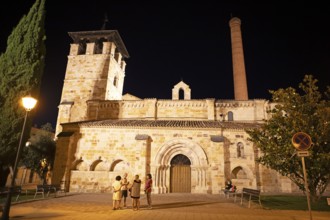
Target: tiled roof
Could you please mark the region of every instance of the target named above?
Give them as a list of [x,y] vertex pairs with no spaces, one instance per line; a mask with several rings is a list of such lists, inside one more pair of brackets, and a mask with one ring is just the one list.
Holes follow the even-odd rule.
[[242,129],[255,128],[261,125],[257,123],[230,122],[226,121],[227,122],[217,121],[209,121],[205,120],[201,121],[179,120],[130,120],[124,119],[126,120],[107,120],[88,122],[78,122],[79,126],[94,127],[122,127],[145,128],[175,128],[198,129],[218,128],[237,129]]
[[74,43],[78,43],[85,42],[88,40],[88,42],[95,42],[98,40],[102,38],[107,39],[107,41],[114,41],[118,49],[125,58],[129,58],[129,55],[127,50],[117,30],[99,30],[97,31],[88,31],[72,32],[68,32],[69,36],[73,39]]

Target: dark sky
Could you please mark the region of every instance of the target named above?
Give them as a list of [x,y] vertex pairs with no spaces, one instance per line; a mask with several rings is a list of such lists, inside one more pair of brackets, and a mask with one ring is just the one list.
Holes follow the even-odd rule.
[[[142,98],[170,99],[173,86],[181,80],[190,86],[193,99],[213,98],[220,99],[234,99],[229,21],[232,15],[242,19],[242,30],[249,98],[270,99],[269,90],[276,90],[280,88],[297,87],[305,74],[312,74],[318,79],[322,91],[330,82],[330,7],[316,1],[263,1],[263,3],[249,3],[253,1],[225,1],[200,1],[196,3],[179,3],[179,1],[108,1],[96,0],[92,1],[74,0],[61,1],[47,0],[46,7],[46,50],[46,66],[42,82],[41,95],[36,111],[35,124],[40,125],[50,122],[55,126],[67,61],[71,39],[67,32],[100,30],[106,13],[109,19],[108,29],[118,30],[130,55],[126,61],[127,65],[124,87],[124,94],[129,93]],[[4,52],[7,38],[22,16],[28,12],[35,0],[12,0],[8,6],[0,8],[0,51]]]

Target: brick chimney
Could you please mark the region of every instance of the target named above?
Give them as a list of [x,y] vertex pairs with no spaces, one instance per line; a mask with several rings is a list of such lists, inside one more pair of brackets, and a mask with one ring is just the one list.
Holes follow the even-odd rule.
[[231,33],[232,56],[233,68],[234,86],[234,90],[235,100],[248,100],[248,93],[246,76],[243,47],[241,31],[241,21],[238,17],[233,17],[229,22]]

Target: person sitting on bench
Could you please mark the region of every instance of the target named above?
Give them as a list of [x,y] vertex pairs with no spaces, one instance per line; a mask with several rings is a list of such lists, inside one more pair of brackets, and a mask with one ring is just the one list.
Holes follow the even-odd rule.
[[235,192],[236,190],[236,188],[232,183],[230,179],[227,179],[226,184],[224,191],[225,194],[228,194],[228,192]]

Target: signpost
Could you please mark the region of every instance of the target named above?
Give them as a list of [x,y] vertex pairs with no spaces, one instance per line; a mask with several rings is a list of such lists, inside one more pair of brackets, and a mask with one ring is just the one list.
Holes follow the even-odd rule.
[[310,198],[307,180],[307,176],[306,172],[305,163],[304,157],[309,156],[309,152],[308,150],[312,145],[311,137],[307,134],[303,132],[299,132],[295,134],[294,134],[292,138],[292,142],[293,146],[297,149],[297,155],[302,158],[302,162],[304,178],[305,187],[307,198],[308,207],[310,215],[310,220],[312,220],[312,215],[311,211]]

